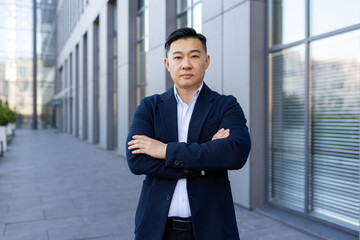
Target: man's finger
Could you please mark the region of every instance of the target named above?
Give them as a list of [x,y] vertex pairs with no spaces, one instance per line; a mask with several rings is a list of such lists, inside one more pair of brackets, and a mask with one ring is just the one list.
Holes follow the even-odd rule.
[[219,135],[223,130],[223,128],[220,129],[213,135],[212,140],[213,140],[217,139]]
[[229,129],[225,129],[224,128],[220,129],[213,137],[212,140],[220,139],[225,138],[226,138],[230,135],[230,131]]
[[140,148],[136,145],[132,145],[127,148],[130,150]]
[[144,139],[149,138],[147,136],[143,135],[135,135],[131,138],[136,139]]
[[141,149],[136,149],[138,150],[134,150],[133,149],[132,154],[139,154],[143,153],[139,150]]

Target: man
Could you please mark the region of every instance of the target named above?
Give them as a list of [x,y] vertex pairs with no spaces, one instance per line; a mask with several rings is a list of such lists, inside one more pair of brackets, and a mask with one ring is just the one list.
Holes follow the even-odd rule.
[[148,97],[143,99],[136,111],[130,128],[127,140],[128,144],[127,159],[130,170],[135,174],[144,174],[145,176],[135,217],[135,239],[144,240],[223,240],[228,239],[234,240],[239,238],[232,197],[227,170],[240,169],[246,162],[250,149],[250,139],[244,115],[242,110],[234,97],[221,95],[211,90],[203,81],[205,71],[209,65],[210,58],[207,54],[206,39],[203,35],[190,28],[183,28],[175,31],[169,36],[165,45],[167,56],[164,62],[174,82],[174,87],[162,94]]

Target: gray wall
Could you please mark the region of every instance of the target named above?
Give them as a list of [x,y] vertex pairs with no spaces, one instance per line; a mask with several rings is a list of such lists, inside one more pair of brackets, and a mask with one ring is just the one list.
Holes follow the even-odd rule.
[[235,96],[243,109],[248,122],[252,139],[252,150],[249,161],[240,171],[230,171],[230,178],[235,202],[247,208],[252,208],[263,205],[265,200],[265,152],[264,148],[265,136],[265,65],[264,61],[265,51],[265,1],[255,1],[203,0],[203,32],[208,40],[208,51],[211,60],[210,65],[206,73],[205,81],[211,88],[224,94],[230,94]]

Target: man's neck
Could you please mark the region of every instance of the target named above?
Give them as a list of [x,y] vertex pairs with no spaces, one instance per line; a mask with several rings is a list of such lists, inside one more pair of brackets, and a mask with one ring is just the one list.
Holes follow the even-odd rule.
[[200,85],[194,88],[179,88],[175,86],[176,88],[177,93],[183,102],[189,105],[193,97],[195,92],[198,90],[201,85],[200,83]]
[[186,91],[177,89],[177,92],[182,101],[188,105],[190,104],[191,99],[192,99],[194,94],[196,90],[190,91]]

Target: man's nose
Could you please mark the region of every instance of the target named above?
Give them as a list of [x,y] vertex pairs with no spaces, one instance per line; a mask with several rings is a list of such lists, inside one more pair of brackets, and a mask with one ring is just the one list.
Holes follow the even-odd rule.
[[190,69],[192,66],[189,58],[184,58],[183,64],[182,68],[185,69]]

